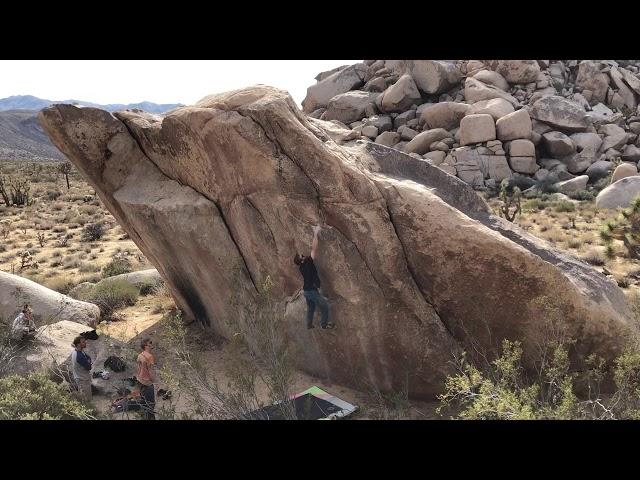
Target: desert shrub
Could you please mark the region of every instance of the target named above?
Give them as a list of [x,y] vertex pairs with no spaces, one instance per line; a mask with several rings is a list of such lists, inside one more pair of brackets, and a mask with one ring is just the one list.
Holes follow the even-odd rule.
[[593,184],[593,186],[594,190],[598,192],[607,187],[610,183],[611,175],[608,176],[597,181]]
[[35,420],[95,419],[93,409],[79,401],[63,384],[57,384],[49,379],[44,373],[32,373],[26,376],[12,375],[0,379],[0,419],[7,420]]
[[[54,201],[58,199],[62,194],[59,190],[55,190],[49,189],[44,193],[44,198],[49,201]],[[55,209],[55,204],[54,207]]]
[[[548,353],[535,368],[537,375],[528,375],[522,363],[523,350],[519,342],[504,340],[500,356],[482,368],[467,360],[467,355],[463,354],[456,362],[458,373],[447,377],[445,384],[445,393],[439,396],[441,405],[438,411],[454,406],[460,409],[459,419],[491,419],[500,420],[523,419],[640,419],[640,351],[630,347],[614,361],[613,366],[607,366],[602,359],[592,355],[585,359],[587,368],[582,379],[570,369],[569,350],[572,341],[560,340],[548,344]],[[615,391],[609,395],[601,395],[601,382],[611,372],[615,385]],[[576,393],[581,381],[588,384],[587,394],[580,396]]]
[[132,271],[132,267],[131,263],[127,258],[120,256],[115,256],[108,264],[103,267],[102,272],[103,277],[105,278],[126,273],[130,273]]
[[548,206],[548,202],[539,198],[534,198],[527,201],[523,203],[522,208],[523,210],[528,211],[544,210]]
[[65,275],[49,279],[45,282],[45,286],[50,289],[66,295],[77,284],[71,276]]
[[605,260],[604,256],[594,249],[587,252],[583,258],[583,260],[592,265],[597,266],[601,266],[605,265]]
[[81,240],[86,242],[87,241],[91,242],[101,239],[104,234],[104,226],[100,223],[87,224],[83,229]]
[[161,286],[162,282],[150,281],[145,281],[138,285],[138,286],[140,290],[140,294],[143,295],[153,294],[156,293]]
[[138,288],[123,280],[112,280],[114,281],[105,282],[95,286],[83,296],[82,300],[98,305],[103,316],[109,317],[115,310],[128,306],[134,305],[136,302],[140,293]]
[[79,268],[82,262],[81,261],[76,255],[72,255],[65,257],[62,261],[62,265],[63,265],[65,269],[78,268]]
[[568,247],[571,248],[575,249],[579,249],[583,244],[582,240],[575,238],[573,238],[568,241]]
[[630,207],[622,211],[618,219],[612,219],[606,222],[600,233],[601,238],[612,257],[615,255],[612,244],[614,240],[621,240],[627,251],[629,258],[640,259],[640,195],[631,202]]
[[575,211],[576,207],[574,206],[576,205],[571,202],[566,200],[561,200],[555,203],[554,202],[553,207],[556,212],[571,212]]
[[78,207],[78,212],[82,214],[93,215],[99,211],[100,210],[96,207],[91,205],[82,205]]
[[52,230],[55,233],[65,233],[67,232],[67,228],[63,226],[54,226]]
[[617,285],[621,288],[628,288],[630,285],[630,280],[626,277],[620,277],[622,278],[617,278],[616,281]]
[[596,198],[593,192],[586,190],[580,190],[578,191],[569,193],[568,196],[572,199],[582,201],[592,201]]
[[79,271],[83,273],[87,273],[100,271],[100,267],[94,263],[90,262],[85,262],[87,263],[82,263],[80,267],[79,266]]

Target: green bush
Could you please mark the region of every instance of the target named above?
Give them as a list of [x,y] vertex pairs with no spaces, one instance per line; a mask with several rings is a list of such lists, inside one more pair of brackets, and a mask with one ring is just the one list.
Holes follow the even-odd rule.
[[114,280],[112,281],[104,282],[94,286],[91,290],[84,294],[82,300],[98,305],[103,315],[109,317],[115,310],[127,306],[131,306],[135,304],[140,293],[139,289],[128,282],[124,280]]
[[593,192],[586,190],[580,190],[578,191],[569,193],[568,196],[572,199],[582,201],[592,201],[596,198]]
[[573,203],[566,200],[560,200],[554,204],[554,208],[556,212],[571,212],[575,211],[576,207]]
[[111,260],[102,270],[102,274],[104,278],[112,277],[113,276],[132,272],[132,266],[129,260],[123,257],[116,257]]
[[58,292],[62,294],[68,294],[70,290],[74,288],[76,284],[76,282],[73,277],[66,275],[62,276],[56,277],[45,282],[45,286],[50,289]]
[[95,418],[93,410],[81,402],[69,392],[64,385],[54,383],[43,373],[32,373],[25,377],[17,375],[13,375],[0,379],[0,420],[26,420],[31,419],[44,420],[89,419]]
[[100,223],[87,224],[83,229],[81,240],[91,242],[101,239],[104,234],[104,226]]
[[524,202],[523,206],[523,210],[527,211],[544,210],[548,205],[548,203],[540,198],[535,198]]
[[[581,375],[570,370],[569,349],[573,341],[559,341],[545,347],[546,353],[534,369],[538,374],[532,376],[526,372],[522,364],[523,351],[520,343],[503,340],[501,355],[483,369],[467,361],[465,353],[459,361],[457,367],[459,373],[448,377],[445,382],[445,393],[439,396],[441,405],[437,411],[454,406],[460,409],[458,416],[462,419],[495,419],[500,420],[523,419],[640,419],[640,351],[636,348],[628,348],[608,368],[602,358],[591,355],[585,359],[586,369]],[[615,389],[610,395],[601,394],[601,386],[605,378],[610,376],[614,379]],[[578,395],[579,388],[586,381],[588,394]]]

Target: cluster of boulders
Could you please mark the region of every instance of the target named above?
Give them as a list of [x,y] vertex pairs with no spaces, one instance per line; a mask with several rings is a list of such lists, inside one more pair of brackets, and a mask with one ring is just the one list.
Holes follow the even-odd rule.
[[473,60],[457,61],[413,60],[369,60],[318,74],[316,84],[310,87],[302,104],[304,112],[314,118],[331,121],[351,131],[342,140],[364,139],[395,148],[435,165],[478,189],[497,187],[503,179],[509,178],[521,186],[530,187],[540,182],[551,184],[563,193],[581,190],[608,177],[619,163],[627,163],[637,172],[637,164],[640,160],[640,61]]

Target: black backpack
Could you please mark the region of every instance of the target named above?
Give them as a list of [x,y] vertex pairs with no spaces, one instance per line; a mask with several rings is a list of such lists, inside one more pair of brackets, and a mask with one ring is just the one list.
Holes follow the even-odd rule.
[[121,372],[126,369],[126,365],[123,359],[114,355],[107,358],[104,362],[104,366],[110,369],[115,372]]
[[87,331],[80,334],[80,336],[88,340],[97,340],[99,337],[95,329],[91,331]]

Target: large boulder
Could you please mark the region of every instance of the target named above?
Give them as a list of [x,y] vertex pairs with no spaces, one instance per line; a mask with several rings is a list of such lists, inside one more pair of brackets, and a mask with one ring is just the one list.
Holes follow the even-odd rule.
[[460,144],[464,146],[469,144],[485,142],[496,139],[496,130],[493,118],[489,114],[467,115],[460,121]]
[[382,111],[387,112],[402,112],[406,110],[414,104],[420,103],[421,96],[414,81],[410,75],[405,74],[399,78],[397,82],[389,87],[381,94],[380,103]]
[[449,62],[433,60],[415,60],[410,62],[408,69],[418,88],[422,91],[428,94],[439,94],[447,91],[458,84],[462,78],[462,74],[455,64]]
[[622,163],[616,167],[613,174],[611,179],[611,183],[614,183],[624,178],[638,175],[638,171],[636,165],[631,163]]
[[[250,348],[255,348],[260,329],[254,327],[266,315],[276,320],[298,368],[340,384],[361,386],[364,378],[386,392],[407,386],[410,397],[431,397],[442,391],[444,379],[453,371],[450,358],[472,343],[492,357],[502,338],[521,340],[528,369],[539,354],[538,345],[545,333],[541,319],[552,318],[575,339],[573,367],[585,368],[580,359],[592,353],[611,361],[623,350],[627,333],[637,331],[622,290],[588,265],[548,245],[501,218],[493,216],[487,204],[465,183],[426,161],[368,141],[339,147],[320,125],[307,119],[287,93],[264,85],[207,97],[191,107],[181,107],[162,117],[130,111],[113,114],[94,108],[57,105],[42,110],[38,117],[52,141],[86,176],[109,210],[162,275],[186,319],[195,319],[225,338],[244,331]],[[295,252],[309,252],[313,225],[322,225],[316,264],[338,329],[329,333],[318,329],[310,331],[304,327],[306,304],[301,292],[301,277],[291,258]],[[269,277],[268,302],[264,302],[263,287]]]
[[427,107],[422,110],[421,119],[429,128],[443,128],[447,130],[451,130],[458,127],[462,118],[466,115],[468,111],[471,107],[467,104],[452,102],[441,102]]
[[326,120],[336,120],[348,124],[362,119],[367,116],[367,108],[375,102],[379,94],[370,92],[358,91],[351,91],[346,93],[337,95],[330,99],[328,103],[326,112],[321,117]]
[[609,76],[605,73],[601,72],[601,68],[600,63],[588,60],[583,60],[578,67],[578,72],[575,85],[582,91],[587,90],[591,91],[591,97],[589,101],[590,105],[594,105],[605,101],[608,88],[609,88]]
[[[25,375],[31,372],[44,371],[57,381],[63,380],[69,382],[71,378],[71,355],[73,351],[72,343],[75,338],[83,333],[90,331],[87,325],[67,320],[62,320],[38,328],[34,339],[17,352],[5,367],[13,374]],[[126,344],[119,339],[101,333],[96,340],[88,340],[85,351],[92,359],[94,372],[103,369],[104,362],[110,355],[126,356],[128,348]],[[110,371],[110,380],[99,378],[92,380],[92,384],[106,393],[122,387],[122,380],[134,374],[135,363],[125,361],[125,370],[121,372]]]
[[618,90],[618,94],[622,99],[623,103],[631,110],[635,110],[638,104],[634,91],[625,83],[624,78],[621,72],[615,67],[611,67],[610,74],[612,80],[614,84]]
[[496,120],[497,120],[515,111],[513,105],[506,100],[501,98],[495,98],[495,99],[480,101],[472,104],[465,113],[469,115],[480,114],[489,114]]
[[364,85],[363,79],[366,72],[366,67],[360,63],[352,66],[340,67],[336,72],[324,72],[317,77],[318,83],[309,87],[305,99],[301,102],[305,112],[309,113],[321,107],[326,107],[331,99],[337,95],[345,93]]
[[555,95],[542,98],[534,103],[531,110],[531,116],[537,120],[562,130],[572,131],[584,131],[588,129],[591,124],[585,110],[579,105],[560,96]]
[[630,204],[640,193],[640,175],[635,175],[623,178],[613,183],[601,191],[596,198],[596,207],[610,209],[623,208],[627,208]]
[[636,162],[640,161],[640,147],[633,145],[626,145],[623,150],[621,157],[623,161],[629,161]]
[[125,282],[140,289],[148,289],[158,287],[163,284],[163,280],[159,272],[154,268],[150,269],[144,270],[121,274],[109,277],[99,281],[96,285],[108,284],[115,282]]
[[543,143],[546,147],[548,152],[555,158],[561,158],[575,153],[576,148],[571,138],[561,132],[553,131],[542,134]]
[[446,130],[441,128],[437,128],[424,131],[415,136],[409,143],[405,145],[403,151],[407,153],[412,153],[423,154],[428,152],[431,144],[438,141],[446,138],[450,136],[449,132]]
[[559,193],[567,194],[572,193],[586,189],[587,184],[589,180],[589,175],[581,175],[581,176],[554,184],[554,186]]
[[585,156],[595,157],[600,148],[602,144],[602,138],[598,134],[594,133],[573,133],[570,137],[576,147],[576,151],[582,155]]
[[540,66],[536,60],[489,60],[491,61],[483,61],[488,67],[502,75],[506,81],[512,84],[527,84],[537,81],[540,70]]
[[597,181],[607,177],[616,165],[612,162],[601,160],[603,161],[597,161],[590,165],[587,169],[585,173],[589,178],[591,182],[597,182]]
[[622,67],[619,71],[621,73],[624,80],[631,90],[633,90],[636,94],[640,96],[640,79],[630,71]]
[[470,147],[462,147],[452,150],[452,156],[453,162],[456,168],[457,176],[466,183],[472,186],[479,187],[484,186],[484,180],[492,179],[497,182],[510,177],[512,173],[504,155],[497,155],[482,153],[476,148]]
[[532,129],[532,122],[529,114],[525,109],[521,109],[506,115],[497,120],[496,125],[497,139],[504,141],[519,139],[528,139],[531,137]]
[[57,322],[61,320],[67,320],[88,325],[96,325],[100,318],[100,311],[97,305],[79,301],[49,289],[25,278],[0,271],[0,317],[12,321],[20,311],[23,304],[28,303],[32,305],[36,326]]
[[505,78],[497,72],[489,70],[481,70],[471,76],[476,79],[488,85],[491,85],[505,91],[509,91],[509,85]]
[[489,100],[497,98],[501,98],[509,102],[515,107],[519,105],[518,101],[514,97],[500,89],[491,85],[488,85],[474,78],[469,77],[465,80],[464,89],[464,97],[469,103],[473,103],[485,100]]

